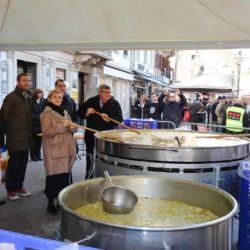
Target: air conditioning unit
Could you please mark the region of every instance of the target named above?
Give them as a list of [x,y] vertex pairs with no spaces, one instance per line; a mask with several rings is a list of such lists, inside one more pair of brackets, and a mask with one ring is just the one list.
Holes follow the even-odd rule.
[[141,64],[138,64],[137,66],[138,70],[143,71],[145,70],[145,65]]

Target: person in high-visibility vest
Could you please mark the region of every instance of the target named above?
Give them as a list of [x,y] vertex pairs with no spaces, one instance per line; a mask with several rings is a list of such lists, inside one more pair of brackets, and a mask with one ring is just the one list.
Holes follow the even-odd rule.
[[243,127],[249,127],[248,117],[246,112],[244,108],[242,108],[241,104],[237,103],[232,107],[228,107],[226,111],[226,121],[227,131],[231,132],[232,133],[241,133],[244,131]]

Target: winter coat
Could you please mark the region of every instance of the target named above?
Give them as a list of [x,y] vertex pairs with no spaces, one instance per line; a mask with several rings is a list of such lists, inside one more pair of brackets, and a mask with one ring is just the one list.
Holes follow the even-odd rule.
[[26,101],[21,89],[17,85],[15,90],[8,94],[5,98],[2,105],[1,114],[3,121],[4,126],[4,130],[6,134],[6,146],[8,150],[13,151],[20,151],[29,150],[32,146],[32,138],[31,115],[31,97],[30,92],[27,91],[28,96]]
[[182,120],[182,111],[184,106],[186,105],[187,101],[185,97],[182,93],[179,94],[180,100],[180,102],[175,101],[173,102],[168,102],[170,101],[165,102],[163,101],[165,97],[164,94],[161,95],[158,100],[159,110],[163,112],[163,121],[169,121],[173,122],[177,128]]
[[61,106],[62,109],[67,110],[67,111],[70,116],[72,121],[76,123],[77,117],[76,103],[75,102],[66,92],[63,97],[63,100]]
[[46,175],[51,175],[63,173],[68,173],[71,169],[76,158],[76,147],[74,139],[71,132],[69,128],[64,126],[64,120],[66,119],[71,120],[66,110],[64,117],[59,114],[47,106],[40,116],[42,135],[42,145]]
[[[78,115],[83,119],[87,119],[87,127],[89,127],[93,129],[101,131],[106,130],[112,130],[118,124],[116,124],[112,122],[107,122],[102,119],[98,114],[92,114],[87,117],[85,116],[88,108],[92,108],[101,113],[106,113],[109,117],[114,119],[120,122],[122,122],[123,118],[122,117],[122,111],[119,102],[117,101],[112,97],[102,106],[104,107],[100,107],[100,98],[98,94],[97,96],[89,98],[85,103],[81,105],[78,111]],[[93,132],[91,132],[86,130],[85,133],[85,137],[92,136],[93,136]]]
[[5,139],[4,134],[3,123],[1,115],[0,116],[0,148],[3,148],[5,145]]
[[34,98],[32,98],[32,108],[31,106],[32,112],[32,133],[35,134],[41,133],[40,117],[40,113],[44,110],[45,106],[45,100],[43,97],[38,104]]

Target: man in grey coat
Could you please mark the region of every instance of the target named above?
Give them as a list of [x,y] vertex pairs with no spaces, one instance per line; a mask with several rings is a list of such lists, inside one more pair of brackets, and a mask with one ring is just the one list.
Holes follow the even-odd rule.
[[25,178],[26,169],[28,161],[28,156],[32,141],[31,118],[31,96],[29,90],[30,81],[29,77],[27,73],[22,73],[17,76],[17,85],[15,90],[8,94],[5,98],[2,105],[1,114],[3,121],[4,127],[4,131],[6,135],[6,146],[9,154],[9,158],[7,168],[6,177],[6,181],[5,183],[7,192],[9,200],[18,200],[20,196],[31,196],[30,192],[23,187],[23,183]]

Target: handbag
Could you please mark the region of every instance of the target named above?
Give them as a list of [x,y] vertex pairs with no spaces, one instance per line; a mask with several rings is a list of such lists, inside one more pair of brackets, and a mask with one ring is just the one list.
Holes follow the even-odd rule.
[[185,111],[183,119],[184,122],[188,122],[190,119],[190,112],[189,111]]

